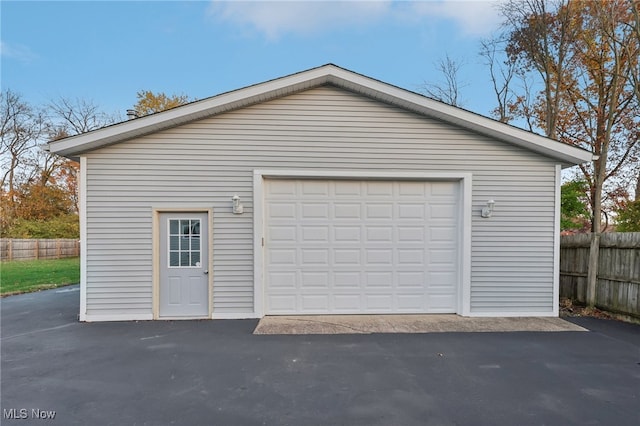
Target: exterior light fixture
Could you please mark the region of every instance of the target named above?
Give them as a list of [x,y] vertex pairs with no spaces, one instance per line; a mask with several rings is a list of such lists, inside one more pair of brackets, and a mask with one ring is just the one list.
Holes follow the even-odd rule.
[[495,203],[496,202],[492,199],[491,199],[487,201],[487,203],[486,207],[483,207],[481,213],[481,217],[486,218],[490,218],[492,215]]
[[232,197],[233,207],[232,212],[235,214],[242,214],[243,212],[243,206],[240,202],[240,198],[237,194]]

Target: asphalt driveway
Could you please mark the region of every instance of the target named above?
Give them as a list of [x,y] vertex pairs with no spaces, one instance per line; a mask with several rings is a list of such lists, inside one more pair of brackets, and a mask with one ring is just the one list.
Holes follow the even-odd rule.
[[[1,392],[2,424],[117,425],[631,425],[640,425],[640,326],[586,318],[572,320],[591,332],[539,333],[535,332],[336,335],[285,336],[252,334],[257,320],[218,321],[82,323],[76,321],[79,295],[77,286],[1,299]],[[48,416],[55,410],[55,418],[47,420],[35,417]]]

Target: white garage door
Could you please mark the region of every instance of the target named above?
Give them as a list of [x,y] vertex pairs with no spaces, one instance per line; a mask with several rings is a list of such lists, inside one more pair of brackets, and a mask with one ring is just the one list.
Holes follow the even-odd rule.
[[322,180],[265,180],[265,314],[456,313],[459,276],[458,223],[459,186],[457,182]]

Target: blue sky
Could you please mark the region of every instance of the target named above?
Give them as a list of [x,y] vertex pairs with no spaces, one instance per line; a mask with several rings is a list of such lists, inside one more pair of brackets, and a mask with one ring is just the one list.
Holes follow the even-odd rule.
[[480,39],[491,35],[499,26],[500,18],[493,1],[441,1],[401,2],[380,1],[334,2],[319,1],[301,2],[192,1],[188,2],[152,1],[67,2],[1,1],[1,86],[19,93],[29,102],[39,106],[61,96],[91,100],[107,112],[123,115],[136,101],[136,92],[143,90],[180,94],[199,99],[300,71],[330,62],[377,79],[417,92],[424,82],[436,83],[441,79],[433,64],[446,55],[463,63],[461,74],[463,107],[487,116],[494,105],[488,73],[478,54]]

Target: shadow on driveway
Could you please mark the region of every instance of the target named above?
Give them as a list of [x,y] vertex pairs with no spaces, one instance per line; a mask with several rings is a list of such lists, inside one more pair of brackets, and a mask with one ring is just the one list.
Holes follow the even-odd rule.
[[[79,291],[75,286],[1,299],[2,424],[117,425],[476,425],[640,425],[640,326],[588,318],[570,319],[592,332],[537,333],[533,332],[274,336],[252,336],[256,320],[77,323]],[[39,412],[31,410],[56,411],[54,420],[35,419]],[[27,419],[9,419],[23,414]]]

